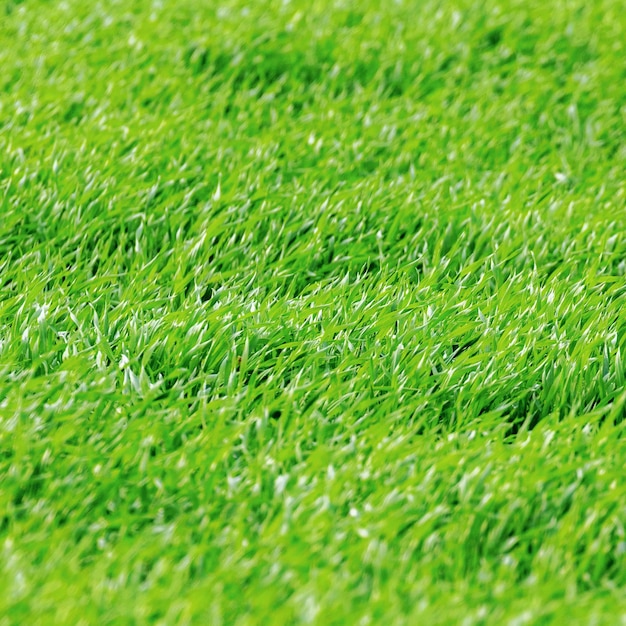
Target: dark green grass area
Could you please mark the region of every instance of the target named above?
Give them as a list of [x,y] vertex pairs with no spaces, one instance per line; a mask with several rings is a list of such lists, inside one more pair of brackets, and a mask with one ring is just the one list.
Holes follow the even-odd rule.
[[626,624],[626,14],[619,0],[364,1],[208,2],[139,0],[99,3],[0,0],[0,624],[511,624]]

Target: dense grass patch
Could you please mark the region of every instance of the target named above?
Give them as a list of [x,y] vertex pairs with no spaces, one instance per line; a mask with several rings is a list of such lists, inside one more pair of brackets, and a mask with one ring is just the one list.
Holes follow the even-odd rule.
[[377,623],[471,624],[618,623],[626,619],[625,355],[626,351],[626,15],[618,0],[333,2],[59,2],[6,0],[0,3],[0,601],[0,624]]

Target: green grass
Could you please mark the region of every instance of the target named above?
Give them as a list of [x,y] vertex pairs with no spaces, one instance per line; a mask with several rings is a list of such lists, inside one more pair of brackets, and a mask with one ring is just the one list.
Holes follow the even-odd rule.
[[99,3],[2,0],[0,12],[0,624],[535,624],[625,624],[626,620],[626,130],[626,14],[619,0],[316,1],[203,3],[138,0]]

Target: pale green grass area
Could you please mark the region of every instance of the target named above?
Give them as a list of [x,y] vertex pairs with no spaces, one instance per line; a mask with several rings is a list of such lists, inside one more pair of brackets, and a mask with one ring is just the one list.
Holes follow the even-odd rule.
[[3,0],[0,11],[0,624],[548,624],[626,624],[626,278],[626,12],[620,0],[335,2],[197,1],[56,2]]

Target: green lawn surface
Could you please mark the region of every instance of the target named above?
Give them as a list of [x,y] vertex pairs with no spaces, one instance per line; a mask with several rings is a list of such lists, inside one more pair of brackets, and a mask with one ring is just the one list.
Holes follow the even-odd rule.
[[495,624],[626,624],[626,12],[621,0],[381,0],[345,1],[0,0],[0,626],[72,625]]

